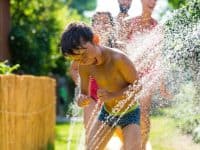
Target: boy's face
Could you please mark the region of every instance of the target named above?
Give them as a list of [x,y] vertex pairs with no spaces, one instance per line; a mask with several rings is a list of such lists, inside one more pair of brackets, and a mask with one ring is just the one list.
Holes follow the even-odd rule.
[[92,43],[88,42],[84,44],[79,48],[77,49],[73,49],[73,53],[75,54],[67,54],[67,58],[76,62],[81,65],[92,65],[98,63],[95,61],[97,61],[95,57],[95,47]]
[[158,0],[141,0],[143,8],[148,10],[148,11],[152,12],[156,4],[156,1]]

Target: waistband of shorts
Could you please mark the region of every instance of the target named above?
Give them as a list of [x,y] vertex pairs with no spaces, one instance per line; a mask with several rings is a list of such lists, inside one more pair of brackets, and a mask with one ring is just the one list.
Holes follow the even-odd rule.
[[104,106],[106,105],[103,105],[103,109],[108,113],[111,115],[118,116],[127,114],[133,111],[139,107],[139,103],[137,101],[136,104],[135,104],[131,107],[124,113],[125,112],[112,112],[108,111],[108,109]]

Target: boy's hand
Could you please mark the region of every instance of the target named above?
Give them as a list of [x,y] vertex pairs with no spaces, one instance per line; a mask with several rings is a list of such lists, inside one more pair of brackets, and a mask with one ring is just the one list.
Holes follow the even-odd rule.
[[78,99],[77,101],[77,105],[80,107],[84,107],[90,104],[90,103],[93,99],[89,96],[82,94],[81,94]]
[[108,101],[112,99],[112,93],[111,93],[104,89],[98,89],[97,92],[98,99],[102,102]]

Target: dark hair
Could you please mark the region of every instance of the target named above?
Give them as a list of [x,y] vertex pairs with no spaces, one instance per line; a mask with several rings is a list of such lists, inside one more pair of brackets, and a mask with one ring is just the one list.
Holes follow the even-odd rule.
[[103,14],[108,16],[110,20],[111,25],[114,26],[114,20],[110,12],[97,12],[93,15],[92,20],[92,26],[93,26],[95,19],[95,17],[99,17],[98,16]]
[[73,51],[73,49],[77,49],[81,48],[84,43],[88,42],[92,42],[93,37],[93,33],[91,28],[83,23],[70,23],[65,30],[62,35],[61,40],[61,47],[62,53],[66,55],[67,54],[74,54]]
[[120,12],[126,14],[127,14],[130,8],[130,6],[126,6],[119,4]]

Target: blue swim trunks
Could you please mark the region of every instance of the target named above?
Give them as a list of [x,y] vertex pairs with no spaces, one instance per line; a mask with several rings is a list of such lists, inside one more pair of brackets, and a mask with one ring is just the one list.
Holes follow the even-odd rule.
[[129,111],[123,115],[122,116],[118,115],[114,115],[110,113],[106,110],[105,106],[103,104],[101,111],[99,115],[98,120],[104,122],[108,125],[113,127],[120,126],[122,128],[123,128],[128,125],[131,124],[135,124],[139,125],[140,123],[140,108],[138,104],[135,105],[137,106],[132,106],[135,108],[130,110],[132,111]]

